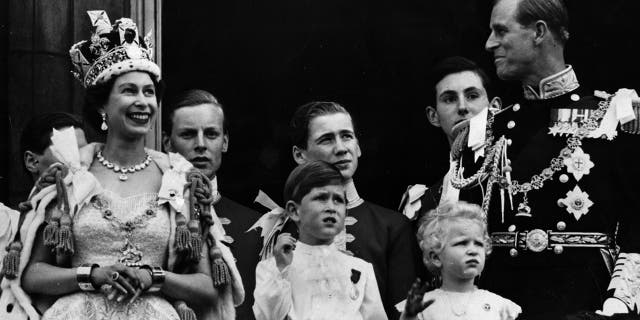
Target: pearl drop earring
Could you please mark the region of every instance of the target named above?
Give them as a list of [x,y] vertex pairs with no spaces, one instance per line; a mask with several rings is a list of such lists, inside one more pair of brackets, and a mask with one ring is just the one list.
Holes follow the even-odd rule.
[[108,127],[107,123],[106,122],[106,113],[102,113],[101,115],[102,119],[101,130],[106,131],[107,131]]

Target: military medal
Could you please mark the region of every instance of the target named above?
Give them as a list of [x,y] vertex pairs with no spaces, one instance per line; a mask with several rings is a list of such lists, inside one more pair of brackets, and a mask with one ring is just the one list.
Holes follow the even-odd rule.
[[584,122],[595,114],[600,115],[597,110],[585,109],[552,109],[551,114],[551,120],[553,124],[549,129],[549,134],[554,136],[558,135],[562,136],[573,135],[577,134],[578,130],[584,127]]
[[567,173],[572,173],[578,182],[583,176],[590,173],[590,169],[594,167],[594,163],[590,159],[590,155],[585,153],[579,146],[573,152],[570,157],[564,159],[564,163],[567,168]]
[[589,198],[588,193],[584,192],[577,186],[572,190],[567,192],[566,197],[558,200],[558,205],[565,206],[567,211],[571,214],[573,214],[577,221],[581,216],[587,214],[589,208],[594,204]]
[[[580,180],[584,175],[589,174],[594,165],[589,156],[580,148],[583,138],[590,137],[598,129],[598,125],[609,108],[610,104],[610,99],[598,102],[598,109],[592,110],[559,109],[552,119],[558,122],[567,122],[574,130],[566,131],[569,136],[566,141],[566,147],[561,150],[558,156],[551,159],[550,165],[531,177],[530,181],[521,183],[517,180],[513,180],[509,190],[512,195],[523,193],[523,201],[519,204],[516,216],[524,216],[531,217],[531,209],[528,205],[527,195],[529,191],[543,188],[545,182],[553,177],[555,173],[567,166],[567,172],[573,174],[576,180]],[[577,220],[583,215],[587,213],[589,208],[593,204],[588,195],[577,186],[567,193],[567,197],[558,200],[558,205],[565,206],[568,212],[574,215]],[[564,174],[559,177],[560,182],[565,183],[569,180]],[[552,126],[550,134],[556,131]],[[557,131],[563,135],[564,132]]]
[[351,275],[350,279],[352,283],[352,286],[350,290],[350,294],[349,295],[352,300],[354,300],[358,299],[360,293],[356,285],[359,281],[361,276],[361,272],[355,269],[351,269]]

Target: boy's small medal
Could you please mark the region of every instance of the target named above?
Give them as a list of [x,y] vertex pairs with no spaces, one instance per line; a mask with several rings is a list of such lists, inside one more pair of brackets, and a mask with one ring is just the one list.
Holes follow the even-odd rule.
[[353,301],[354,300],[358,299],[359,295],[359,291],[356,285],[359,281],[360,280],[361,272],[355,269],[351,269],[351,275],[350,279],[352,283],[352,286],[350,292],[350,297]]

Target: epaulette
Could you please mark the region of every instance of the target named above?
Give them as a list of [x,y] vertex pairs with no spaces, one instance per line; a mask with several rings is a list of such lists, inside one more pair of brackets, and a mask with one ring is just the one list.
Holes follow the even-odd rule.
[[602,91],[595,91],[594,95],[598,96],[604,99],[611,98],[611,103],[615,113],[615,120],[620,122],[620,130],[626,133],[633,134],[640,134],[640,99],[635,90],[631,89],[622,88],[612,95]]

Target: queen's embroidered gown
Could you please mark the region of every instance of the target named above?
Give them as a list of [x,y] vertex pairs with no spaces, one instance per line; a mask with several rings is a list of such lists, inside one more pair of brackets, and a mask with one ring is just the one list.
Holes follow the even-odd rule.
[[[140,194],[123,198],[109,190],[104,190],[84,205],[74,217],[73,231],[75,236],[75,253],[72,258],[72,267],[77,267],[84,263],[94,263],[104,266],[120,262],[135,262],[152,265],[165,265],[170,234],[169,214],[165,206],[157,206],[157,194],[153,193]],[[169,302],[159,295],[144,293],[132,304],[127,305],[128,299],[120,302],[108,300],[104,292],[78,292],[64,296],[57,300],[52,307],[45,312],[42,319],[109,319],[113,320],[128,319],[179,319],[175,310]]]

